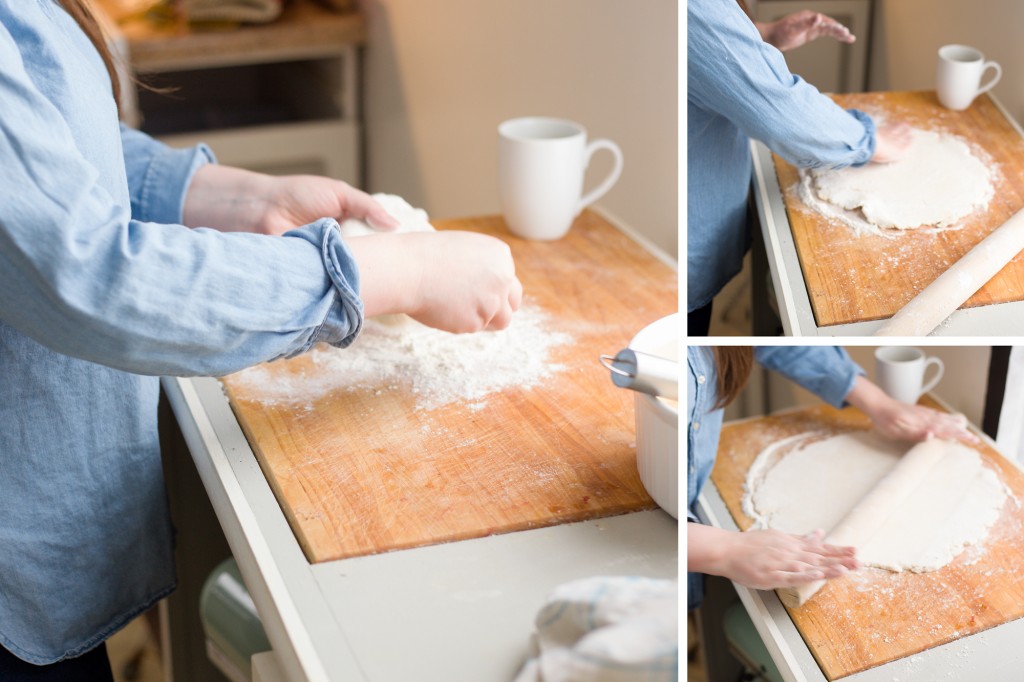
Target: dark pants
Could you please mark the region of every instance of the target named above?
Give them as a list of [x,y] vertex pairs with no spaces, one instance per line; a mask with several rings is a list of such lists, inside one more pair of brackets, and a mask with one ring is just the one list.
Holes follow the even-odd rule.
[[708,304],[687,314],[687,336],[707,336],[709,331],[711,321],[712,309],[712,304],[710,301]]
[[113,676],[107,653],[105,643],[76,658],[63,660],[49,665],[38,666],[21,660],[0,646],[0,679],[4,682],[113,682]]

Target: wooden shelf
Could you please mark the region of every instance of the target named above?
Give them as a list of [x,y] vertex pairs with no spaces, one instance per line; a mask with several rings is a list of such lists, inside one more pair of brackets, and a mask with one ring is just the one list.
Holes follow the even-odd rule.
[[141,20],[121,25],[119,31],[127,43],[132,68],[137,73],[150,73],[308,59],[338,55],[365,42],[366,34],[364,18],[357,12],[341,14],[329,11],[307,0],[297,0],[287,6],[278,20],[269,24],[221,30],[197,29],[184,24],[160,26]]

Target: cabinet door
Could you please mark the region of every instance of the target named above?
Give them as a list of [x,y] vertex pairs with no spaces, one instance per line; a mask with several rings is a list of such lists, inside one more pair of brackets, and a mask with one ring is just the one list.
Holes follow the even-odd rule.
[[836,19],[848,27],[858,40],[850,46],[828,38],[819,39],[784,54],[791,71],[800,76],[823,92],[840,93],[864,91],[867,84],[871,20],[871,0],[760,0],[753,12],[759,22],[770,22],[794,12],[806,9],[823,13]]

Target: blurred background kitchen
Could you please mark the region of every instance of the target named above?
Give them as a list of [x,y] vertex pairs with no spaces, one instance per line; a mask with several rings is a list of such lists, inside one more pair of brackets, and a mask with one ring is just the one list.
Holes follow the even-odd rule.
[[[465,0],[93,0],[124,65],[122,115],[125,121],[177,147],[207,142],[223,163],[276,174],[311,173],[334,176],[368,191],[397,194],[437,219],[498,213],[496,128],[501,121],[518,116],[552,116],[582,122],[590,136],[615,139],[625,156],[624,174],[597,206],[605,216],[671,256],[678,252],[678,3],[672,0],[625,3],[606,0],[487,2]],[[169,632],[167,612],[132,623],[108,642],[117,680],[161,681],[172,666],[177,679],[224,679],[231,667],[210,662],[225,652],[205,650],[203,632]],[[184,573],[170,609],[195,609],[204,576]],[[173,511],[176,479],[196,476],[190,461],[167,463]],[[587,172],[588,189],[607,174],[612,162],[599,154]],[[175,509],[176,523],[195,510]],[[210,542],[222,550],[219,530]]]
[[[791,70],[825,93],[926,90],[935,88],[935,60],[939,47],[952,43],[977,46],[989,59],[1011,67],[1024,61],[1024,47],[1013,27],[1024,25],[1024,4],[1010,0],[948,0],[938,3],[914,0],[745,0],[758,21],[772,21],[794,12],[807,9],[824,13],[846,25],[858,39],[852,45],[826,40],[817,40],[784,55]],[[756,253],[748,254],[742,275],[732,280],[718,297],[710,335],[752,335],[751,309],[752,287],[755,301],[767,296],[766,304],[775,306],[774,294],[768,291],[767,280],[751,262]],[[1013,77],[1012,70],[991,91],[1014,119],[1024,119],[1024,80]],[[755,240],[755,249],[764,248]]]

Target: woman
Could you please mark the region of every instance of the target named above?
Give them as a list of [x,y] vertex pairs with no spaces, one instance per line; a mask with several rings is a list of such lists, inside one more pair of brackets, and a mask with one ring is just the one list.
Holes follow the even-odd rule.
[[354,340],[366,315],[404,312],[429,325],[456,332],[504,328],[519,305],[522,291],[506,244],[470,233],[375,234],[342,242],[336,220],[354,216],[388,229],[394,221],[366,195],[332,179],[306,177],[276,178],[215,165],[206,147],[175,151],[118,123],[112,62],[84,0],[0,0],[0,595],[0,680],[110,680],[103,640],[174,589],[171,528],[166,507],[156,429],[157,375],[221,375],[266,360],[299,354],[320,341],[344,348]]
[[823,543],[821,533],[800,537],[773,530],[761,530],[739,533],[701,525],[695,514],[695,503],[711,472],[717,451],[724,409],[741,391],[755,362],[786,376],[834,406],[853,405],[869,416],[878,432],[894,440],[921,441],[931,436],[976,442],[977,438],[966,429],[963,417],[896,401],[866,379],[862,371],[840,347],[689,347],[687,352],[688,374],[687,486],[688,506],[687,548],[688,556],[688,609],[699,607],[703,594],[703,574],[719,575],[754,589],[772,589],[798,585],[817,580],[834,578],[858,567],[853,547],[836,547]]
[[893,161],[909,143],[909,128],[903,124],[877,127],[870,117],[857,110],[846,111],[788,70],[780,49],[792,49],[823,35],[850,42],[853,38],[839,23],[815,13],[798,13],[771,24],[755,25],[734,0],[689,0],[688,5],[688,106],[687,329],[690,336],[704,336],[709,330],[713,297],[742,269],[742,262],[751,242],[747,213],[751,168],[749,138],[757,139],[794,165],[805,168],[857,166],[872,161]]

